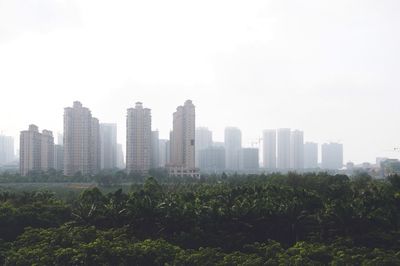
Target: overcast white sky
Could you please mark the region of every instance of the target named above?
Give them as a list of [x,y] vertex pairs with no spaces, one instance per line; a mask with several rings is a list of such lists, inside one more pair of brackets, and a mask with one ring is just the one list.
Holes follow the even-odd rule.
[[118,1],[76,0],[0,0],[0,131],[16,137],[31,123],[56,132],[62,132],[63,109],[79,99],[102,122],[118,122],[119,142],[124,143],[126,109],[141,101],[152,110],[154,129],[158,128],[162,137],[166,138],[172,126],[172,112],[187,99],[192,99],[197,107],[197,126],[208,126],[213,131],[216,140],[223,140],[224,126],[236,126],[241,127],[246,145],[261,136],[262,129],[288,127],[305,130],[305,141],[339,141],[344,144],[346,161],[374,161],[377,156],[400,157],[391,151],[400,144],[400,15],[400,0],[331,0],[189,1]]

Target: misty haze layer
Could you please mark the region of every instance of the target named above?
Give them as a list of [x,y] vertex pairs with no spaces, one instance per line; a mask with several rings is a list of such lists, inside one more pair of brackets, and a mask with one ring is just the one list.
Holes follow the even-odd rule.
[[12,1],[0,0],[0,86],[2,103],[0,107],[0,131],[17,139],[20,131],[33,123],[57,133],[63,130],[63,108],[75,100],[85,102],[102,122],[118,123],[118,143],[125,143],[125,128],[126,110],[137,101],[142,101],[151,108],[153,125],[159,130],[161,138],[169,138],[173,110],[187,98],[196,102],[196,120],[198,126],[206,126],[213,131],[215,140],[223,140],[225,126],[236,126],[242,129],[244,146],[248,146],[260,137],[264,129],[289,127],[304,130],[304,141],[327,142],[342,142],[346,148],[344,161],[375,161],[375,157],[399,157],[392,149],[399,146],[400,125],[396,122],[399,111],[398,99],[400,95],[398,74],[400,58],[399,48],[400,2],[393,0],[358,1],[354,0],[324,1],[318,0],[296,1],[202,1],[197,3],[186,1],[122,1],[117,3],[93,1]]

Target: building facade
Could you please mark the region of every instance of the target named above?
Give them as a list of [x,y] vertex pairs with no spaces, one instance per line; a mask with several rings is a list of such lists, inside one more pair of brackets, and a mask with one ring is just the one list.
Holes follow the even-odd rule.
[[126,161],[127,173],[146,174],[150,170],[151,166],[151,110],[147,108],[143,108],[143,104],[141,102],[137,102],[134,109],[129,107],[127,117],[127,132]]
[[15,159],[14,146],[14,138],[10,136],[0,135],[0,166],[3,165],[7,164],[11,162]]
[[226,155],[226,169],[230,171],[235,171],[239,170],[239,161],[240,151],[242,147],[242,135],[241,130],[235,127],[227,127],[226,129],[225,127],[224,138],[224,143]]
[[52,132],[48,130],[43,130],[41,136],[41,170],[43,171],[47,171],[51,169],[54,169],[54,138]]
[[290,168],[291,170],[302,171],[304,168],[304,135],[303,131],[295,130],[291,132],[290,147]]
[[343,166],[343,145],[338,143],[326,143],[322,145],[321,150],[321,167],[322,169],[331,170],[337,170],[342,168]]
[[290,146],[291,134],[291,130],[287,128],[282,128],[277,130],[277,168],[284,171],[290,169]]
[[64,147],[61,145],[54,145],[54,169],[58,171],[63,171],[64,169]]
[[275,170],[276,168],[276,130],[265,130],[263,133],[263,167],[268,170]]
[[195,135],[196,159],[196,167],[200,167],[199,164],[199,152],[204,149],[210,148],[213,144],[212,135],[212,133],[208,128],[204,127],[198,127],[197,126]]
[[225,149],[222,147],[207,147],[209,148],[201,149],[199,152],[199,167],[201,172],[208,173],[222,173],[225,169]]
[[100,159],[99,150],[99,123],[97,119],[93,118],[90,110],[77,101],[75,101],[72,107],[68,107],[64,109],[64,132],[63,136],[64,150],[64,174],[67,176],[72,176],[76,174],[87,175],[96,174],[99,168],[99,157]]
[[26,176],[33,172],[42,171],[47,171],[54,168],[54,139],[51,131],[45,130],[41,133],[39,131],[37,125],[30,125],[28,130],[21,131],[20,136],[20,175]]
[[318,144],[316,143],[310,142],[306,142],[304,145],[304,168],[307,169],[317,169],[318,167]]
[[243,148],[240,150],[239,161],[239,170],[244,173],[249,174],[257,173],[259,170],[259,149],[255,148]]
[[167,159],[169,156],[169,150],[167,149],[167,145],[169,142],[169,140],[163,139],[159,139],[159,163],[160,167],[164,167],[168,164],[168,160]]
[[187,100],[183,106],[179,106],[173,116],[173,130],[170,135],[171,161],[169,165],[169,174],[173,176],[187,176],[198,177],[199,175],[196,169],[195,162],[195,107],[191,100]]
[[101,153],[100,160],[100,169],[113,169],[117,167],[117,124],[113,123],[100,123],[100,155]]
[[159,137],[159,131],[157,130],[151,132],[151,167],[152,169],[159,168],[160,166],[160,156]]
[[118,143],[117,146],[117,168],[121,169],[125,169],[126,167],[125,163],[125,159],[123,158],[125,158],[123,150],[123,145]]

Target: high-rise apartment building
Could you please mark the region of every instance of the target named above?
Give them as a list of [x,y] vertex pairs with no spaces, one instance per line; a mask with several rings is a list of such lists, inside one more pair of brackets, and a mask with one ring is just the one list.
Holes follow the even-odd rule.
[[243,148],[240,150],[239,157],[239,170],[242,172],[250,174],[257,173],[259,169],[259,149],[255,148]]
[[193,176],[198,177],[199,175],[196,170],[195,163],[195,107],[191,100],[187,100],[183,106],[179,106],[173,116],[173,130],[171,134],[170,144],[171,146],[171,161],[169,167],[169,173],[173,176]]
[[43,130],[41,136],[41,170],[43,171],[47,171],[51,169],[54,169],[54,138],[52,132],[48,130]]
[[117,168],[121,169],[125,169],[126,167],[124,159],[125,158],[124,156],[123,149],[123,145],[118,143],[117,146]]
[[169,156],[169,149],[167,149],[167,145],[169,142],[169,140],[163,139],[159,139],[159,166],[161,167],[165,167],[168,163],[167,159]]
[[322,169],[333,170],[337,170],[342,168],[343,166],[343,145],[338,143],[326,143],[322,145],[321,150],[321,165]]
[[91,111],[76,100],[71,107],[66,107],[64,110],[64,135],[64,174],[67,176],[72,176],[78,173],[85,175],[94,174],[98,171],[100,158],[99,147],[99,123],[97,119],[92,117]]
[[54,169],[58,171],[62,171],[64,168],[64,147],[61,145],[54,145]]
[[291,132],[290,147],[290,169],[295,170],[303,170],[304,168],[304,135],[303,131],[295,130]]
[[165,144],[166,151],[165,156],[166,156],[165,161],[165,166],[170,165],[171,163],[171,141],[169,140],[167,140]]
[[206,149],[212,147],[213,143],[212,137],[212,133],[208,128],[204,127],[197,127],[196,130],[195,136],[196,158],[196,167],[200,167],[199,164],[199,152],[204,149]]
[[276,130],[265,130],[263,133],[263,167],[268,170],[272,170],[276,169]]
[[100,159],[100,163],[101,169],[113,169],[117,167],[117,124],[113,123],[100,123],[100,155],[101,153]]
[[0,135],[0,165],[4,165],[11,162],[15,159],[14,148],[14,138],[10,136]]
[[59,145],[63,146],[64,145],[63,134],[59,133],[57,135],[57,145]]
[[277,130],[277,168],[280,170],[288,170],[290,167],[290,146],[291,134],[291,130],[287,128],[282,128]]
[[159,168],[160,166],[160,160],[159,155],[160,157],[159,136],[159,131],[156,130],[151,132],[151,167],[152,169]]
[[222,147],[209,147],[199,151],[199,167],[201,171],[201,172],[208,173],[222,173],[225,169],[225,149]]
[[316,143],[310,142],[306,142],[304,145],[304,168],[307,169],[314,169],[318,168],[318,144]]
[[94,174],[98,173],[100,171],[101,163],[101,152],[100,154],[101,149],[100,144],[101,146],[100,139],[100,126],[99,121],[98,119],[93,117],[92,119],[91,132],[91,145],[90,149],[91,159],[91,173]]
[[129,107],[127,115],[127,132],[126,161],[127,173],[147,174],[151,167],[151,110],[147,108],[143,108],[143,104],[141,102],[137,102],[134,109]]
[[51,131],[43,130],[43,133],[40,133],[36,125],[30,125],[28,130],[21,131],[20,136],[20,174],[25,176],[34,171],[47,171],[50,169],[54,168],[54,139]]
[[225,127],[224,137],[226,157],[226,169],[231,171],[235,171],[239,170],[239,157],[242,146],[242,135],[241,130],[235,127],[227,127],[226,129]]

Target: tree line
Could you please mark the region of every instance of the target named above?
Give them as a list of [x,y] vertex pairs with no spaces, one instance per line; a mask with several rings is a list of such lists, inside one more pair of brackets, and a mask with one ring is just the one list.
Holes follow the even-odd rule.
[[312,174],[299,175],[292,173],[287,175],[272,175],[236,176],[184,182],[161,182],[149,176],[144,182],[132,185],[129,194],[119,190],[104,194],[99,188],[87,189],[75,198],[67,201],[59,198],[52,192],[44,191],[18,193],[0,192],[0,264],[11,265],[237,265],[400,265],[400,177],[395,175],[383,180],[373,180],[366,175],[351,179],[344,175]]

